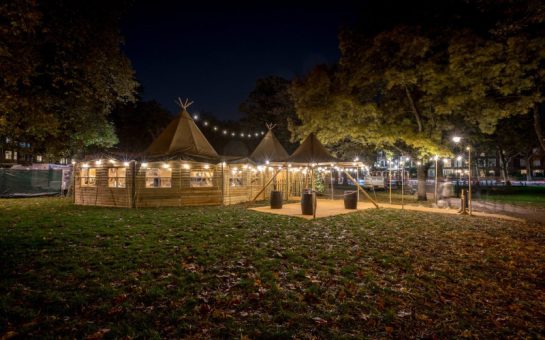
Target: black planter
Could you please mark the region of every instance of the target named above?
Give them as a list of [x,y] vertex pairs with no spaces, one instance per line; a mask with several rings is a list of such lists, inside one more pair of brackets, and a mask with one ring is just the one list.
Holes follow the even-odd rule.
[[281,191],[271,191],[270,199],[270,203],[271,209],[281,209],[282,207],[283,200]]
[[305,215],[313,215],[314,213],[314,194],[310,192],[303,192],[301,198],[301,204],[302,214]]
[[357,202],[358,204],[357,197],[357,191],[344,191],[344,205],[345,209],[357,209]]

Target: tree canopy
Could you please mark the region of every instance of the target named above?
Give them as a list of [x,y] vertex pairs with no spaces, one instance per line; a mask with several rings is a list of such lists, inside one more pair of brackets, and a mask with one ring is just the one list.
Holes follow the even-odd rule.
[[290,91],[290,81],[277,76],[270,76],[256,80],[256,85],[245,101],[241,103],[239,109],[244,115],[240,123],[249,130],[254,131],[260,131],[265,130],[268,123],[277,125],[274,131],[276,136],[286,148],[289,151],[293,151],[296,147],[291,138],[291,133],[288,127],[288,122],[296,120],[295,109],[291,92]]
[[[433,155],[452,155],[451,137],[464,131],[466,142],[472,139],[471,132],[493,134],[499,122],[514,116],[522,116],[534,109],[539,120],[539,105],[543,100],[543,86],[545,58],[543,31],[545,5],[534,0],[527,0],[509,6],[509,1],[481,1],[475,2],[453,1],[437,4],[437,8],[428,8],[417,1],[403,19],[383,23],[364,17],[359,25],[341,32],[339,39],[341,57],[335,65],[318,67],[305,76],[294,81],[292,88],[297,115],[303,124],[292,128],[296,135],[303,136],[311,132],[317,132],[322,140],[329,143],[349,139],[376,147],[389,148],[427,160]],[[540,123],[536,122],[536,133],[541,132]],[[403,6],[393,11],[406,10]],[[535,12],[528,14],[528,8]]]
[[92,146],[109,147],[117,142],[113,126],[108,120],[108,114],[117,103],[133,101],[137,84],[130,62],[121,49],[122,37],[118,29],[123,2],[89,1],[55,1],[15,0],[0,3],[0,134],[8,136],[15,140],[22,140],[32,143],[35,148],[46,148],[49,153],[70,154]]

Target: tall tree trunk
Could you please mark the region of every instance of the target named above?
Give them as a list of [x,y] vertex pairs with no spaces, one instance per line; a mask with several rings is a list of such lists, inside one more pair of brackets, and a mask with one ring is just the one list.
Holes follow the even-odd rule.
[[426,190],[426,186],[427,172],[428,168],[427,165],[423,164],[417,165],[417,200],[420,201],[426,201],[427,199]]
[[526,174],[527,181],[532,181],[533,177],[532,176],[532,169],[531,165],[532,155],[531,153],[530,155],[526,157],[526,166],[527,176]]
[[414,115],[418,126],[418,132],[422,134],[423,129],[421,117],[419,112],[415,104],[411,94],[407,86],[408,85],[404,85],[405,92]]
[[539,109],[539,105],[535,104],[537,105],[534,105],[533,113],[534,129],[539,142],[542,149],[545,153],[545,137],[544,137],[542,128],[541,123],[541,119]]
[[505,184],[506,185],[510,185],[510,183],[508,175],[508,161],[507,161],[502,149],[500,148],[498,148],[498,152],[500,163],[501,175]]

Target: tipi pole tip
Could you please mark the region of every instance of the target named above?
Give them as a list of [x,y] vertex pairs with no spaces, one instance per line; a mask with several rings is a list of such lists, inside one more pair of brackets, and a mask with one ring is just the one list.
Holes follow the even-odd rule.
[[179,105],[181,109],[185,110],[194,103],[193,101],[189,101],[188,97],[187,99],[186,97],[185,101],[182,101],[180,97],[179,96],[177,101],[175,101],[177,105]]

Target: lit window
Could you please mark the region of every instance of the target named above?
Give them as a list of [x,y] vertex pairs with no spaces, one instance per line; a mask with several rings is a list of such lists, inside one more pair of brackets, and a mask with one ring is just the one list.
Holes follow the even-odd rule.
[[7,160],[11,160],[12,158],[12,151],[5,151],[5,156],[3,157]]
[[82,168],[80,172],[80,179],[81,187],[95,187],[96,185],[96,168]]
[[170,188],[171,186],[172,169],[168,168],[147,168],[146,171],[146,188]]
[[126,186],[126,168],[109,168],[108,171],[108,185],[109,187],[118,188],[125,188]]
[[230,185],[232,187],[239,187],[243,185],[243,183],[242,172],[235,172],[237,173],[232,173],[229,179]]
[[17,160],[18,155],[16,151],[14,151],[13,154],[13,160]]
[[190,187],[212,187],[213,185],[213,171],[191,171],[190,174]]
[[38,162],[42,162],[43,158],[41,155],[37,155],[36,157],[36,161]]

